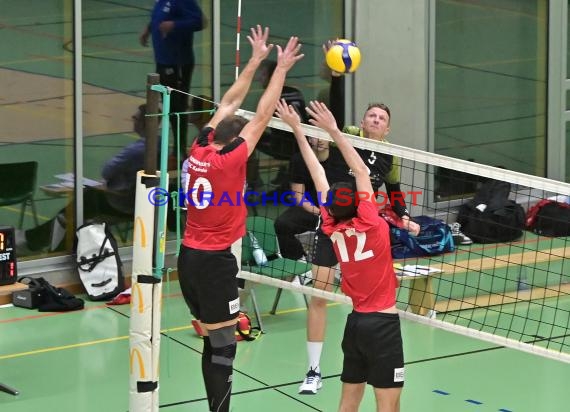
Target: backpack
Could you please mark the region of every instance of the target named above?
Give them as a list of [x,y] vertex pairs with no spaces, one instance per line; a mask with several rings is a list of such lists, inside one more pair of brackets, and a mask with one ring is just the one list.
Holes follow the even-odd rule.
[[393,259],[416,257],[431,256],[454,251],[455,247],[452,235],[451,228],[443,221],[426,216],[416,216],[413,220],[420,225],[420,233],[416,236],[411,235],[407,230],[394,226],[390,225],[391,249]]
[[539,235],[555,237],[562,236],[570,236],[570,204],[557,202],[553,200],[542,200],[528,210],[526,220],[527,228]]
[[259,337],[260,332],[258,327],[253,327],[250,317],[244,312],[240,312],[238,317],[238,321],[236,325],[236,331],[235,333],[237,341],[253,341]]
[[473,200],[462,205],[459,210],[457,222],[461,224],[461,229],[463,233],[477,243],[487,243],[508,242],[518,239],[522,234],[525,222],[525,213],[523,207],[512,200],[508,199],[511,188],[511,183],[494,180],[489,180],[482,185],[475,195]]
[[105,223],[88,223],[77,229],[76,233],[75,246],[76,264],[80,278],[90,299],[95,301],[106,300],[110,300],[124,289],[124,285],[123,266],[118,251],[117,243],[114,237]]

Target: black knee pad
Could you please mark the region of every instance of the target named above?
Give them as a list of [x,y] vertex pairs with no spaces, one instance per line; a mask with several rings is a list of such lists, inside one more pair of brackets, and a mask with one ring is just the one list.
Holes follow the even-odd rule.
[[237,348],[235,334],[235,327],[233,325],[214,330],[209,330],[209,336],[212,349],[212,357],[211,359],[212,363],[227,366],[232,366],[235,356]]
[[209,337],[204,335],[203,340],[204,343],[202,357],[204,357],[210,359],[211,359],[212,352],[212,348]]

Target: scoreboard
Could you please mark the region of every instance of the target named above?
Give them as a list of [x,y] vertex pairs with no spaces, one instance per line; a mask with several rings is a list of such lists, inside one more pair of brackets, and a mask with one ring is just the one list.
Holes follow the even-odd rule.
[[0,285],[6,285],[15,283],[17,278],[16,252],[15,249],[15,233],[13,227],[0,226]]

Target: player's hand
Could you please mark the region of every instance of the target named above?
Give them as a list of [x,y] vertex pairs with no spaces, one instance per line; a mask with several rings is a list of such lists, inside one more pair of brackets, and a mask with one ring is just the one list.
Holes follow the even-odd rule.
[[304,57],[304,54],[300,54],[301,45],[297,36],[291,36],[287,44],[283,50],[279,45],[277,46],[278,56],[277,63],[277,67],[289,71],[294,65],[298,61]]
[[252,59],[256,59],[260,62],[267,57],[274,46],[273,44],[266,44],[269,36],[269,28],[265,26],[264,30],[259,24],[255,28],[250,28],[251,34],[246,37],[250,43],[252,47]]
[[150,32],[147,25],[144,29],[139,36],[139,43],[144,47],[148,47],[148,41],[150,34]]
[[162,21],[159,26],[159,31],[161,32],[162,38],[166,38],[169,33],[173,30],[175,26],[175,22],[173,21]]
[[311,101],[306,109],[307,112],[310,116],[309,122],[313,125],[318,127],[324,130],[330,134],[337,130],[338,128],[336,120],[331,112],[324,103],[315,101]]
[[322,46],[323,54],[326,55],[328,51],[332,46],[333,42],[333,40],[327,40],[326,42],[322,44]]
[[[327,40],[322,46],[323,53],[325,57],[325,61],[326,59],[326,55],[329,50],[332,46],[334,42],[334,40]],[[333,77],[339,77],[343,75],[343,73],[335,72],[337,71],[332,70],[326,66],[330,72]]]
[[280,99],[280,100],[277,104],[276,108],[276,112],[277,116],[281,119],[288,125],[292,128],[294,128],[300,125],[300,117],[296,110],[290,105],[288,105],[284,99]]
[[416,236],[419,234],[420,230],[420,225],[413,221],[407,216],[404,216],[402,219],[404,229],[408,230],[408,231],[411,235]]

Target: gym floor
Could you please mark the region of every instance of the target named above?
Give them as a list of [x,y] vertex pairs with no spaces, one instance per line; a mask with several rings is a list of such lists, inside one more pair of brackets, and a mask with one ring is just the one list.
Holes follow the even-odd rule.
[[[25,412],[39,410],[64,412],[127,411],[129,399],[129,371],[128,342],[130,309],[128,305],[110,307],[98,302],[87,302],[85,309],[79,312],[44,313],[8,306],[0,308],[0,382],[18,389],[21,395],[16,396],[0,393],[0,411]],[[570,368],[567,364],[458,335],[402,319],[406,364],[406,383],[402,397],[402,411],[442,412],[469,411],[564,412],[570,403],[570,393],[567,389]],[[316,396],[300,395],[296,391],[306,369],[305,330],[306,308],[301,295],[288,291],[284,292],[276,315],[267,314],[275,294],[275,289],[264,285],[254,285],[266,332],[253,342],[240,342],[235,363],[232,411],[333,411],[337,409],[341,388],[340,375],[342,363],[340,344],[345,317],[351,308],[341,304],[330,304],[327,335],[322,364],[324,383],[322,390]],[[191,327],[190,318],[176,281],[165,283],[162,328],[160,386],[160,409],[166,411],[207,411],[200,365],[202,342]],[[372,390],[367,388],[361,411],[375,410]]]
[[[7,306],[0,309],[0,382],[18,389],[21,395],[16,397],[0,392],[0,411],[15,412],[45,411],[72,412],[128,411],[129,361],[128,352],[129,306],[108,307],[99,302],[86,302],[86,310],[70,313],[43,313]],[[552,412],[568,411],[570,365],[402,320],[406,360],[406,384],[402,396],[402,411],[421,412],[481,411]],[[0,115],[2,121],[0,161],[5,162],[41,157],[38,186],[54,182],[54,174],[72,170],[72,128],[61,113],[71,116],[70,83],[70,1],[22,2],[3,7],[2,73],[0,80],[4,93]],[[150,2],[92,0],[83,2],[85,109],[85,177],[98,178],[102,163],[132,140],[130,114],[142,100],[145,75],[153,69],[151,50],[140,47],[135,39],[147,20]],[[239,342],[234,377],[232,411],[336,411],[340,396],[342,355],[340,344],[345,317],[351,308],[338,304],[330,304],[327,337],[322,363],[324,387],[316,396],[298,395],[296,390],[307,368],[305,341],[306,306],[300,295],[284,291],[277,316],[268,314],[276,289],[255,285],[266,333],[254,342]],[[163,334],[161,349],[160,409],[166,411],[207,411],[200,366],[202,342],[191,327],[189,314],[175,282],[164,287]],[[320,41],[337,33],[340,20],[331,16],[327,25],[314,25],[312,14],[295,16],[311,23],[298,25],[310,55],[320,56]],[[453,70],[446,66],[447,77],[442,77],[450,92],[439,100],[439,113],[447,113],[453,126],[458,112],[475,103],[456,90]],[[221,54],[226,60],[224,83],[231,82],[234,47],[234,7],[222,10],[224,38],[230,38]],[[272,14],[278,17],[271,26],[274,34],[289,33],[291,22],[279,8],[300,11],[305,0],[272,3]],[[296,72],[292,84],[302,86],[310,98],[327,84],[317,76],[316,66]],[[70,199],[49,197],[38,191],[38,211],[41,223],[52,218]],[[532,75],[538,66],[532,58],[503,61],[501,55],[497,63],[481,64],[481,71],[470,70],[477,76],[489,74],[496,64],[514,64],[513,73],[528,60],[528,70]],[[211,67],[202,64],[196,69],[193,92],[209,93]],[[261,1],[249,2],[243,28],[267,19],[257,20],[257,8],[262,14],[267,7],[255,7]],[[465,63],[464,47],[446,47],[461,56],[441,56],[452,62]],[[209,61],[207,38],[195,44],[202,61]],[[473,137],[458,126],[470,145],[475,137],[489,134],[487,129],[471,128]],[[14,221],[18,209],[1,208],[0,221]],[[374,410],[372,391],[368,388],[360,410]],[[497,103],[505,106],[505,116],[511,116],[512,102],[504,98]],[[450,145],[460,132],[450,136],[448,127],[441,144]],[[506,27],[491,20],[483,32],[493,36],[493,27]],[[455,15],[449,12],[449,19],[440,20],[440,27],[450,27]],[[333,9],[331,0],[325,2],[327,7],[315,7],[322,19],[324,10]],[[518,148],[534,155],[535,146],[526,143]],[[446,6],[461,7],[459,2],[439,1],[440,9]],[[473,14],[471,20],[478,29],[485,20]],[[529,34],[523,39],[538,38],[525,19]],[[533,93],[521,103],[534,105],[536,100]],[[485,109],[494,117],[499,110],[496,105]],[[469,124],[469,119],[461,112],[458,121]],[[520,122],[525,131],[537,128]],[[449,35],[450,40],[461,42],[462,38]],[[468,84],[478,88],[477,77]],[[570,308],[570,301],[557,303]],[[494,11],[489,17],[502,17]],[[32,223],[28,215],[25,228]]]

